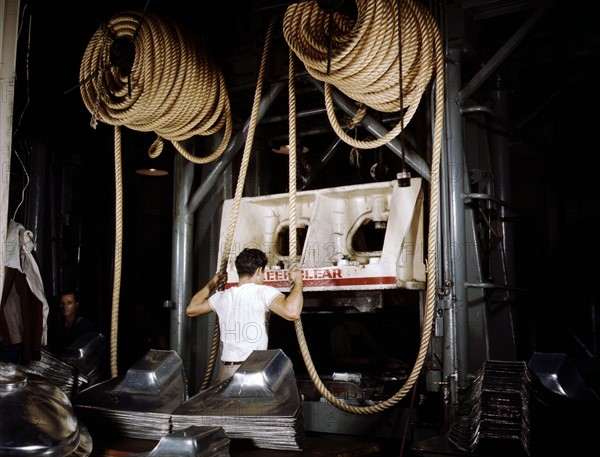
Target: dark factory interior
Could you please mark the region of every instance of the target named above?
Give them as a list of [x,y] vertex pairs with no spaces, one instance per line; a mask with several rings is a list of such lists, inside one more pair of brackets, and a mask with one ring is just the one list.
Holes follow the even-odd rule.
[[[600,425],[600,321],[598,279],[600,195],[595,185],[594,136],[599,116],[600,34],[587,2],[559,0],[225,0],[210,2],[174,0],[67,1],[3,0],[3,28],[15,16],[13,82],[6,84],[10,36],[3,35],[2,62],[3,123],[10,117],[9,130],[3,130],[3,224],[13,220],[32,232],[47,308],[48,343],[61,322],[60,292],[77,290],[83,316],[94,322],[103,339],[96,381],[69,396],[89,441],[58,456],[148,455],[162,436],[177,435],[191,415],[183,406],[171,410],[167,432],[137,412],[142,404],[133,404],[129,421],[150,421],[145,433],[102,422],[110,408],[103,406],[93,415],[94,388],[127,376],[154,351],[176,359],[182,373],[187,403],[206,391],[213,364],[213,317],[187,318],[186,303],[223,265],[227,230],[236,222],[234,243],[272,246],[276,255],[267,282],[296,263],[290,252],[295,241],[304,276],[304,306],[299,325],[272,314],[269,323],[270,370],[279,363],[291,370],[303,413],[292,445],[277,442],[279,412],[259,427],[238,432],[243,415],[220,411],[211,438],[226,450],[184,455],[281,456],[293,451],[310,456],[429,456],[584,455]],[[338,16],[352,22],[371,15],[369,25],[350,35],[361,45],[382,51],[399,22],[396,3],[424,15],[418,52],[427,63],[418,62],[410,52],[393,61],[397,73],[430,71],[426,80],[400,86],[399,107],[357,101],[345,85],[359,70],[348,71],[343,80],[313,69],[297,38],[319,20],[322,28],[311,44],[338,66],[337,41],[326,39]],[[370,361],[364,366],[344,366],[336,357],[331,335],[344,321],[367,330],[360,350]],[[358,276],[345,282],[326,281],[329,264],[310,263],[310,245],[326,252],[328,237],[335,237],[347,221],[352,234],[333,266]],[[164,108],[175,100],[212,118],[231,116],[216,128],[173,134],[162,126],[179,115]],[[287,214],[288,197],[298,195],[297,241],[283,222],[274,240],[264,241],[272,214]],[[394,256],[394,284],[386,283],[385,249],[391,245],[405,256],[410,242],[417,246],[408,279]],[[135,50],[117,39],[119,19],[129,15],[149,26],[140,28]],[[374,214],[382,191],[388,207],[396,196],[416,202],[395,218],[389,208],[382,228]],[[133,96],[147,103],[132,123],[124,110],[109,123],[103,102],[127,105]],[[177,24],[177,42],[160,49],[159,31],[146,35],[153,21]],[[95,85],[108,74],[119,74],[120,94],[101,94]],[[198,82],[190,60],[213,72],[211,84]],[[399,134],[379,146],[356,146],[378,141],[404,122]],[[38,455],[24,452],[0,444],[0,455]],[[289,10],[314,7],[300,22]],[[236,221],[234,211],[239,182],[243,204]],[[382,69],[384,62],[376,58],[358,67]],[[405,240],[397,241],[389,228],[399,223]],[[226,108],[205,107],[211,100],[226,101]],[[110,48],[110,62],[93,60]],[[414,29],[399,27],[407,43]],[[365,217],[360,215],[363,202],[373,202]],[[379,16],[393,10],[397,17]]]

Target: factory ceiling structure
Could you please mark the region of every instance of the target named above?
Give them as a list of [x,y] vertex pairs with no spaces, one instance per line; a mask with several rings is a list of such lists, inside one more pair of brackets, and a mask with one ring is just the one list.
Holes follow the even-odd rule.
[[[249,118],[256,88],[260,59],[268,25],[274,19],[273,42],[267,67],[267,85],[287,80],[289,48],[283,35],[282,16],[290,2],[262,1],[245,2],[223,1],[204,6],[199,13],[192,13],[187,2],[120,2],[116,5],[110,2],[53,6],[25,2],[25,14],[31,14],[31,23],[21,22],[17,68],[22,71],[17,80],[16,107],[24,109],[14,117],[19,134],[32,122],[40,139],[61,130],[60,153],[77,163],[94,160],[94,153],[84,151],[98,146],[99,141],[111,142],[110,135],[100,135],[111,128],[99,121],[95,131],[90,125],[92,115],[85,107],[80,92],[80,68],[86,47],[100,25],[114,15],[127,10],[150,11],[174,19],[196,36],[221,70],[230,97],[233,133],[240,132]],[[557,2],[513,1],[468,1],[464,2],[433,2],[430,6],[437,16],[446,45],[461,47],[461,77],[465,94],[476,102],[492,86],[507,91],[511,97],[506,113],[514,149],[523,144],[535,148],[538,153],[556,140],[547,138],[549,133],[566,130],[547,127],[563,121],[579,125],[595,94],[582,90],[591,86],[597,75],[597,57],[598,39],[586,17],[576,8]],[[360,161],[353,160],[352,148],[338,143],[327,116],[321,84],[308,74],[303,64],[297,62],[297,135],[307,153],[301,156],[300,185],[306,188],[333,186],[359,180],[375,180],[396,175],[391,169],[398,166],[399,147],[390,153],[388,148],[365,150]],[[286,144],[289,134],[287,90],[281,89],[282,95],[276,97],[259,124],[255,141],[269,157],[270,164],[287,164],[286,156],[271,152]],[[134,163],[147,154],[154,137],[147,131],[135,130],[136,135],[126,131],[124,140],[139,143],[128,148],[122,159]],[[419,114],[408,126],[405,140],[412,151],[424,145],[414,144],[424,135],[414,135],[410,130],[425,129],[426,109],[420,105]],[[287,184],[280,174],[270,174],[269,193],[285,191]],[[397,121],[393,114],[370,116],[387,130]],[[350,114],[336,105],[337,116],[342,123]],[[168,167],[175,152],[171,149],[162,157]],[[61,116],[51,115],[50,108],[61,106]],[[340,2],[348,11],[353,9],[352,2]],[[368,130],[359,132],[363,137],[376,135]],[[61,46],[54,46],[55,37],[60,37]],[[524,153],[519,156],[533,158],[533,152]],[[72,14],[77,16],[77,21],[66,21]],[[164,196],[153,199],[163,203]],[[322,183],[310,183],[317,177]]]

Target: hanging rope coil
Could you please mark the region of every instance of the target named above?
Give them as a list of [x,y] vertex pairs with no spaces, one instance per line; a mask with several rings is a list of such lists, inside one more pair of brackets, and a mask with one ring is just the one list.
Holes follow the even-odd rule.
[[[434,125],[433,129],[430,204],[430,210],[428,230],[426,299],[424,304],[420,343],[414,365],[404,384],[396,393],[386,400],[377,404],[368,406],[358,406],[350,405],[334,396],[323,384],[312,361],[300,318],[294,321],[297,338],[302,356],[311,379],[321,396],[339,409],[354,414],[371,414],[383,411],[401,401],[415,384],[422,370],[430,343],[437,299],[437,285],[436,270],[439,197],[439,177],[444,111],[444,61],[442,40],[438,28],[432,20],[428,19],[430,47],[425,53],[429,56],[426,61],[430,67],[425,73],[428,85],[432,76],[436,76]],[[284,34],[290,43],[289,37],[293,34],[299,34],[320,53],[321,57],[328,51],[323,39],[325,35],[321,32],[320,39],[312,39],[308,36],[301,33],[312,26],[323,32],[326,23],[320,10],[315,10],[316,2],[305,2],[288,7],[284,21]],[[415,111],[418,101],[414,92],[405,100],[398,97],[394,103],[411,105],[398,126],[387,135],[373,142],[356,142],[342,131],[339,134],[331,101],[330,80],[321,74],[326,83],[326,107],[332,126],[340,138],[355,147],[363,148],[379,146],[382,140],[389,137],[393,138],[397,133],[391,136],[396,130],[401,131]],[[385,20],[377,21],[376,12],[379,5],[387,4],[393,10],[393,1],[372,0],[356,0],[359,10],[359,18],[361,9],[368,12],[369,22],[361,23],[356,27],[360,33],[351,35],[351,47],[359,49],[368,48],[371,43],[361,43],[360,39],[384,40],[376,31],[367,38],[363,36],[365,25],[386,24]],[[295,123],[293,119],[295,99],[290,88],[290,141],[295,137]],[[349,51],[338,48],[336,62],[331,61],[331,68],[336,68],[337,63],[345,61]],[[351,30],[350,23],[337,16],[338,29],[346,31]],[[425,17],[423,10],[411,0],[406,2],[409,6],[408,11],[419,11],[420,18]],[[408,72],[414,83],[406,84],[404,80],[405,74],[402,70],[403,91],[405,83],[410,90],[418,80],[412,72]],[[377,105],[382,112],[391,102],[382,94],[383,105]],[[318,74],[326,68],[327,62],[319,61],[320,69],[314,72]],[[295,242],[290,240],[289,253],[296,252]],[[292,197],[292,182],[290,178],[290,206],[294,203]],[[404,39],[411,36],[410,29],[402,34]],[[290,81],[293,73],[293,62],[290,58]],[[404,25],[406,8],[402,8],[402,22]],[[400,83],[395,87],[396,95],[400,94]],[[406,49],[419,49],[421,45],[412,47],[407,44]],[[306,9],[298,13],[300,20],[296,16],[296,9]],[[398,70],[395,76],[397,82],[401,78]],[[400,61],[396,60],[394,66],[399,69]],[[379,50],[381,42],[372,45]],[[390,35],[397,40],[400,33]],[[297,29],[292,33],[290,23]],[[402,50],[404,59],[405,46],[403,41]],[[290,221],[290,235],[294,227]],[[314,19],[317,24],[307,24]],[[375,74],[379,67],[375,64]],[[425,85],[418,96],[420,98]],[[290,175],[293,169],[290,164]],[[395,24],[387,24],[393,28]],[[387,8],[381,8],[385,13]],[[360,71],[360,67],[353,70]],[[346,75],[345,68],[342,73]]]
[[[158,136],[148,152],[151,157],[156,157],[162,152],[165,140],[171,141],[178,152],[191,162],[202,164],[215,160],[225,149],[231,136],[232,124],[230,104],[223,75],[205,50],[179,26],[152,13],[124,12],[112,17],[96,31],[87,45],[80,67],[80,90],[83,101],[92,115],[92,127],[99,120],[110,125],[125,126],[138,131],[154,131]],[[187,152],[180,142],[196,135],[208,136],[225,129],[221,143],[214,152],[204,157],[197,157]]]
[[[161,154],[165,140],[169,140],[180,154],[193,163],[202,164],[215,160],[223,153],[231,138],[232,122],[230,104],[223,75],[210,57],[182,28],[151,13],[143,14],[135,11],[117,14],[96,31],[87,45],[80,67],[80,92],[85,105],[92,115],[91,126],[96,127],[98,120],[115,127],[115,182],[116,186],[115,231],[115,249],[110,348],[111,377],[118,376],[117,345],[122,248],[122,225],[121,126],[140,131],[153,131],[158,135],[147,153],[154,158]],[[197,135],[212,135],[224,131],[221,143],[213,153],[198,158],[187,151],[179,142]]]
[[[397,136],[413,117],[423,93],[431,82],[435,66],[435,42],[438,28],[434,18],[422,4],[414,0],[355,0],[358,12],[356,20],[340,12],[327,13],[314,0],[292,4],[288,7],[284,16],[283,33],[289,46],[304,64],[309,74],[324,83],[326,109],[332,128],[343,141],[356,148],[369,149],[383,146]],[[331,94],[332,85],[349,97],[377,111],[394,112],[406,108],[398,124],[383,137],[370,141],[358,140],[348,135],[338,121],[335,114]],[[330,18],[333,24],[330,34],[329,22]],[[364,110],[358,114],[364,116]]]

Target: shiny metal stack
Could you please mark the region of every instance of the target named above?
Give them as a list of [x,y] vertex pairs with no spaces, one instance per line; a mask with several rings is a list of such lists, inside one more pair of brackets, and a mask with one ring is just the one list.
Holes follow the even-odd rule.
[[154,449],[148,453],[136,454],[133,457],[230,457],[229,450],[230,440],[225,434],[221,427],[202,427],[195,426],[175,432],[162,438]]
[[98,380],[101,375],[100,363],[106,344],[106,339],[102,333],[89,332],[85,334],[71,345],[62,353],[57,356],[42,348],[40,361],[31,361],[21,368],[26,372],[42,376],[65,392],[70,398],[82,388],[92,385]]
[[101,363],[104,356],[107,343],[106,338],[102,333],[88,332],[81,337],[59,354],[58,357],[65,362],[77,368],[80,374],[84,379],[84,384],[90,386],[98,382],[103,375]]
[[249,441],[257,448],[300,451],[305,445],[305,435],[301,399],[291,361],[280,349],[253,352],[231,378],[193,396],[174,411],[171,418],[174,430],[180,430],[193,426],[222,426],[228,438]]
[[60,388],[37,375],[23,371],[19,366],[0,362],[0,456],[6,457],[10,456],[33,457],[45,456],[62,457],[88,457],[93,449],[93,441],[86,427],[81,424],[75,414],[68,396]]
[[73,402],[78,415],[86,424],[92,433],[107,436],[113,435],[144,439],[159,439],[171,432],[170,414],[187,399],[187,385],[182,361],[177,352],[168,350],[151,350],[136,362],[125,374],[97,384],[82,391],[74,397]]
[[485,445],[491,445],[497,447],[519,442],[519,447],[529,455],[530,433],[530,402],[532,387],[531,377],[525,362],[495,361],[486,361],[478,373],[474,381],[462,394],[457,415],[448,433],[448,440],[457,448],[463,451],[471,453],[486,441]]

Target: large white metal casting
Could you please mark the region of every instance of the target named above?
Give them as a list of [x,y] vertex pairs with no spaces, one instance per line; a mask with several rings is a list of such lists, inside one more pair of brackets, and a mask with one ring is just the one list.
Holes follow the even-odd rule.
[[[412,178],[410,187],[399,187],[396,181],[372,183],[300,192],[296,193],[296,214],[298,251],[295,264],[303,270],[304,291],[389,289],[394,288],[425,289],[425,277],[423,231],[423,194],[421,178]],[[234,263],[236,255],[246,247],[257,247],[267,253],[269,260],[264,282],[283,291],[289,290],[288,270],[290,263],[288,242],[289,228],[289,194],[276,195],[243,198],[240,203],[234,236],[227,266],[228,287],[237,284],[238,278]],[[222,223],[218,266],[220,265],[228,226]],[[229,221],[233,199],[224,201],[222,221]]]

